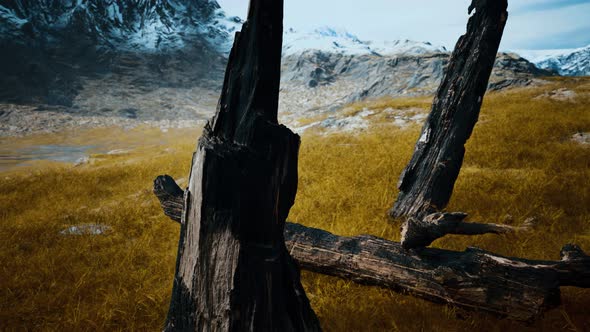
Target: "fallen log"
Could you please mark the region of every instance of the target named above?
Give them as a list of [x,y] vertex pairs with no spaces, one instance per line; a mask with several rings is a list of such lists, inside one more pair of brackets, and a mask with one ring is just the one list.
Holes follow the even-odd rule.
[[[401,175],[398,185],[400,191],[393,208],[389,212],[390,216],[397,218],[404,217],[406,221],[402,229],[402,242],[405,248],[416,248],[430,244],[434,240],[447,234],[473,234],[498,233],[498,227],[472,226],[465,232],[460,228],[448,226],[456,220],[454,214],[429,216],[443,210],[450,200],[455,182],[459,174],[465,153],[465,145],[471,134],[479,116],[480,110],[508,16],[507,7],[507,0],[473,0],[467,12],[476,11],[469,19],[466,33],[460,37],[451,56],[443,79],[436,93],[430,113],[425,123],[411,159]],[[430,220],[424,220],[428,215]]]
[[[529,260],[502,256],[476,248],[469,248],[463,252],[426,248],[407,250],[399,243],[368,235],[341,237],[322,230],[287,222],[285,228],[285,240],[287,249],[293,259],[298,262],[301,268],[318,273],[341,277],[363,284],[380,286],[438,303],[445,303],[472,310],[486,312],[520,321],[534,321],[547,310],[560,304],[560,286],[590,287],[590,258],[576,245],[567,245],[562,248],[560,261]],[[154,179],[154,192],[159,199],[166,215],[177,222],[181,222],[182,208],[163,208],[182,201],[182,191],[170,176],[165,175]]]
[[164,208],[167,212],[180,210],[181,227],[175,276],[165,331],[320,331],[320,325],[300,282],[299,270],[285,248],[284,233],[285,221],[295,198],[298,180],[297,166],[300,138],[277,121],[283,27],[283,0],[251,0],[247,20],[237,34],[229,58],[221,95],[215,116],[205,127],[193,158],[188,187],[181,200],[166,201],[166,197],[181,197],[182,191],[176,185],[165,187],[159,198],[165,200]]

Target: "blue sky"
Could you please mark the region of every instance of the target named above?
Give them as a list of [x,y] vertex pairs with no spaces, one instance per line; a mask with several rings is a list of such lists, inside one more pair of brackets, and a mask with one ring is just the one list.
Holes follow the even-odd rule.
[[[471,0],[354,0],[285,0],[285,27],[306,30],[321,26],[330,26],[345,29],[363,39],[385,40],[406,39],[421,41],[429,41],[435,44],[441,44],[452,49],[458,37],[465,32],[465,26],[468,18],[467,9]],[[509,0],[509,18],[500,50],[529,49],[549,49],[582,47],[590,44],[590,0]],[[246,16],[248,0],[217,0],[223,9],[230,15]]]

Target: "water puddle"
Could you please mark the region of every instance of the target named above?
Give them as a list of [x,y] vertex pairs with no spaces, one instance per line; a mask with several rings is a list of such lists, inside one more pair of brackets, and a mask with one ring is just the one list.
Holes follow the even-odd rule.
[[11,168],[23,166],[30,166],[33,161],[45,160],[50,161],[70,163],[74,163],[88,157],[91,151],[96,152],[97,146],[90,145],[82,146],[60,145],[34,145],[29,147],[8,151],[0,148],[0,171],[6,170]]
[[105,159],[110,158],[101,155],[109,155],[114,159],[119,159],[113,155],[120,155],[121,160],[137,149],[153,149],[150,151],[163,151],[174,142],[194,142],[201,132],[193,128],[177,129],[164,133],[161,128],[143,127],[134,130],[114,127],[83,130],[74,130],[51,134],[35,135],[20,137],[0,137],[0,173],[27,167],[42,167],[48,163],[66,163],[73,164],[91,162],[94,155],[98,159]]

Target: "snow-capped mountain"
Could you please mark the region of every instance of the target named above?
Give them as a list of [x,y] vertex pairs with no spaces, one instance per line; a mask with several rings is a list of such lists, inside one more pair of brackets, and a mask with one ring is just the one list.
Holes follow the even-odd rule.
[[[235,32],[241,28],[242,20],[237,17],[228,17],[215,0],[0,0],[0,97],[0,101],[32,103],[42,103],[72,107],[79,104],[74,99],[92,82],[108,79],[111,86],[139,87],[145,93],[164,87],[188,87],[203,86],[210,89],[219,86],[227,54],[230,50]],[[115,89],[109,88],[116,95]]]
[[435,46],[428,42],[421,42],[406,40],[382,41],[363,41],[353,34],[345,30],[329,27],[323,27],[308,31],[299,31],[291,28],[284,31],[283,52],[283,56],[300,54],[311,50],[337,54],[356,55],[370,54],[377,55],[385,55],[402,54],[413,55],[431,53],[443,53],[448,52],[444,46]]
[[96,0],[44,1],[12,0],[0,4],[0,39],[25,44],[48,45],[68,41],[85,42],[99,48],[149,51],[183,47],[188,42],[206,42],[212,47],[225,52],[230,48],[234,31],[241,26],[242,20],[236,17],[228,18],[215,0]]
[[565,76],[586,76],[590,75],[590,45],[585,47],[574,49],[540,50],[520,50],[514,51],[541,68],[554,71]]
[[[450,53],[445,47],[432,45],[431,43],[406,40],[380,41],[364,41],[348,31],[327,27],[324,27],[310,31],[299,31],[292,29],[285,29],[284,33],[281,84],[281,110],[289,114],[300,114],[301,110],[313,110],[319,112],[335,110],[349,103],[371,98],[377,98],[385,96],[416,96],[433,94],[439,85],[449,61]],[[533,85],[538,84],[543,76],[549,76],[554,73],[539,69],[534,65],[516,54],[499,53],[488,86],[492,90],[499,90],[511,87]]]

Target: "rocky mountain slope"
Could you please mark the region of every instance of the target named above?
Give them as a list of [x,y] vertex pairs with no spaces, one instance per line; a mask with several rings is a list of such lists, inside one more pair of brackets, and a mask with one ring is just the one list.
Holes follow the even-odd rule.
[[[101,0],[45,1],[9,0],[0,4],[0,45],[3,50],[0,54],[0,100],[5,102],[26,103],[38,103],[68,107],[74,111],[81,106],[75,99],[92,89],[91,94],[107,94],[103,97],[116,103],[125,103],[122,99],[153,92],[163,87],[173,88],[200,87],[208,89],[219,84],[223,70],[224,55],[229,50],[234,31],[241,26],[240,18],[227,18],[215,0]],[[97,112],[100,110],[85,108],[80,112]]]
[[564,76],[590,76],[590,45],[585,47],[574,49],[550,50],[527,50],[515,51],[517,52],[540,68],[554,71]]
[[[451,54],[443,47],[424,42],[407,41],[371,42],[364,42],[348,32],[325,28],[306,33],[301,33],[291,30],[286,31],[283,52],[281,110],[291,114],[299,114],[303,110],[312,110],[316,112],[330,111],[352,102],[384,96],[416,96],[433,94],[439,85]],[[490,81],[489,89],[496,90],[539,83],[542,77],[553,75],[550,71],[539,69],[533,64],[514,53],[499,53]]]
[[233,31],[240,26],[241,18],[227,18],[215,0],[107,0],[43,1],[19,0],[7,0],[0,7],[0,31],[3,39],[23,44],[33,43],[47,46],[85,40],[94,47],[107,50],[118,49],[164,51],[183,47],[189,42],[208,42],[210,47],[225,50],[229,49],[228,41]]

